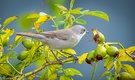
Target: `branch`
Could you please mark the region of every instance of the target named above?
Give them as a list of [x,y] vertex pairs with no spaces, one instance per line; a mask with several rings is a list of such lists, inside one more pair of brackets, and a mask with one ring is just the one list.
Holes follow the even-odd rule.
[[[16,80],[20,80],[24,78],[25,77],[29,76],[38,72],[42,70],[46,67],[50,65],[61,64],[59,61],[51,61],[43,64],[41,64],[43,65],[38,68],[32,71],[28,72],[24,74],[18,75],[13,78]],[[67,57],[69,58],[62,59],[61,62],[64,63],[76,60],[78,60],[78,56],[75,60],[74,57]]]

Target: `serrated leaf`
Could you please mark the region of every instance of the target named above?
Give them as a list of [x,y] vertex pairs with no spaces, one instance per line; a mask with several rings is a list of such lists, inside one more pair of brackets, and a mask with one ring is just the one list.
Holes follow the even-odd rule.
[[112,57],[108,57],[104,63],[104,67],[108,70],[110,70],[110,69],[113,65],[113,61],[112,60],[113,58]]
[[64,70],[67,75],[73,76],[76,75],[83,76],[81,72],[76,69],[72,68],[68,68],[64,69]]
[[127,53],[132,54],[135,50],[135,46],[132,46],[126,49],[126,51]]
[[30,18],[39,18],[40,16],[40,15],[36,13],[32,13],[30,14],[26,17],[27,19]]
[[121,69],[121,65],[122,67],[120,60],[119,62],[118,60],[114,62],[114,65],[116,73],[119,73]]
[[106,71],[104,72],[103,72],[99,78],[99,80],[104,76],[108,74],[112,74],[111,73],[110,71]]
[[12,16],[8,18],[7,18],[4,22],[2,26],[2,28],[3,28],[13,21],[19,17],[17,16]]
[[61,75],[63,76],[60,76],[60,80],[74,80],[70,77],[65,75]]
[[84,24],[85,26],[86,22],[86,21],[82,19],[78,19],[74,21],[79,24]]
[[134,67],[128,64],[123,64],[122,67],[124,70],[130,74],[135,78],[135,71]]
[[[105,12],[101,11],[91,11],[87,12],[87,15],[95,16],[105,20],[108,21],[109,21],[109,17]],[[86,14],[86,13],[85,12],[85,14]]]
[[80,57],[79,55],[78,63],[81,64],[84,62],[85,62],[85,60],[87,56],[88,53],[83,53]]
[[64,6],[59,4],[55,4],[58,8],[64,11],[65,11],[69,10]]
[[134,62],[134,60],[125,53],[125,49],[119,49],[119,54],[120,52],[118,59],[120,61],[127,61]]

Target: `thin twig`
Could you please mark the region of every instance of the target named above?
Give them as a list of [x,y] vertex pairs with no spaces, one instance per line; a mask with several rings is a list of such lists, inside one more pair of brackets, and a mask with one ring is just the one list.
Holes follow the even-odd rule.
[[[52,61],[47,63],[41,64],[43,65],[38,68],[32,71],[28,72],[24,74],[15,76],[14,79],[20,80],[24,78],[25,77],[29,76],[38,72],[42,70],[46,67],[50,65],[61,64],[59,61]],[[66,58],[60,61],[63,63],[70,62],[68,61],[73,61],[75,59],[73,58],[69,57],[71,58]],[[77,58],[78,58],[78,57],[77,56]]]

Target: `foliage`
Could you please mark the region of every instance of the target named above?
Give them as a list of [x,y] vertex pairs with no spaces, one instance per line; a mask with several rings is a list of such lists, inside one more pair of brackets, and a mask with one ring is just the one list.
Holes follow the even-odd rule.
[[[1,24],[0,33],[0,79],[9,79],[18,80],[25,79],[32,80],[36,77],[39,77],[39,80],[54,80],[58,79],[63,80],[73,80],[73,76],[77,75],[80,76],[84,76],[81,72],[74,68],[65,68],[61,65],[59,61],[58,62],[52,54],[48,46],[43,45],[40,41],[35,40],[31,38],[27,39],[26,40],[24,36],[16,36],[14,42],[10,44],[8,43],[11,37],[14,33],[14,29],[5,28],[8,26],[9,22],[10,23],[18,18],[17,16],[12,16],[8,18]],[[74,60],[78,60],[78,63],[81,64],[84,62],[92,65],[93,62],[95,62],[94,67],[93,74],[92,72],[91,80],[95,79],[94,78],[94,73],[95,75],[97,65],[100,60],[104,60],[104,66],[106,70],[102,75],[101,73],[100,80],[103,76],[108,75],[105,77],[109,80],[117,80],[117,78],[121,78],[121,69],[125,70],[128,74],[134,78],[135,74],[135,72],[134,67],[128,64],[122,64],[122,62],[134,62],[135,58],[132,54],[135,50],[135,46],[132,46],[128,48],[124,48],[119,42],[105,42],[105,38],[103,34],[97,30],[92,29],[94,35],[93,39],[97,45],[97,48],[88,52],[84,53],[80,56],[77,56],[77,59],[73,59],[75,58],[69,55],[73,55],[77,53],[72,49],[66,49],[62,51],[57,50],[53,52],[55,53],[53,54],[57,55],[60,60],[65,64],[69,64],[74,62]],[[44,31],[40,29],[41,25],[50,20],[54,23],[53,27],[55,27],[57,31],[61,25],[64,28],[70,28],[74,23],[79,24],[85,25],[87,23],[84,19],[80,19],[84,16],[95,16],[107,21],[109,21],[109,17],[108,16],[105,12],[101,11],[94,11],[84,10],[80,7],[73,9],[74,0],[71,0],[70,6],[68,10],[68,8],[64,6],[59,4],[55,4],[55,5],[59,10],[59,14],[63,17],[65,17],[61,20],[57,20],[58,17],[50,15],[44,12],[26,14],[25,16],[20,17],[20,24],[24,29],[29,28],[29,29],[33,29],[38,33]],[[25,50],[22,50],[19,54],[17,57],[17,52],[14,50],[19,46],[20,42],[25,48]],[[38,67],[32,71],[24,73],[25,68],[29,66],[33,66],[34,64]],[[20,61],[16,64],[12,64],[8,61],[12,58]],[[119,45],[120,47],[119,49],[109,48],[109,47],[113,45]],[[37,71],[43,73],[40,75],[36,75]],[[10,52],[6,53],[3,51],[7,49]],[[9,48],[4,48],[7,46]],[[115,71],[113,74],[113,70]],[[66,53],[68,54],[63,54]]]

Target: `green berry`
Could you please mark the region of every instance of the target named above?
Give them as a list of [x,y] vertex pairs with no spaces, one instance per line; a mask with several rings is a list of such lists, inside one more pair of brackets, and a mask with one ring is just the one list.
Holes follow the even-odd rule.
[[134,80],[133,75],[132,77],[129,73],[125,72],[122,72],[120,75],[119,80]]
[[93,40],[98,44],[103,44],[105,42],[105,38],[103,34],[97,30],[93,29],[92,30],[92,31],[94,35]]
[[109,46],[107,49],[107,54],[112,57],[114,57],[118,56],[118,48],[114,46]]
[[85,61],[89,64],[91,64],[92,61],[93,63],[94,59],[94,54],[95,50],[93,50],[89,52],[88,53]]
[[95,50],[94,55],[98,61],[103,59],[106,55],[106,48],[103,46],[98,46]]
[[28,49],[31,49],[34,44],[34,43],[31,39],[27,39],[23,41],[22,42],[23,46]]
[[28,54],[28,51],[24,51],[20,52],[20,54],[18,55],[18,59],[22,61],[27,58]]
[[10,38],[8,36],[7,38],[3,40],[2,44],[3,46],[7,46],[8,43]]

